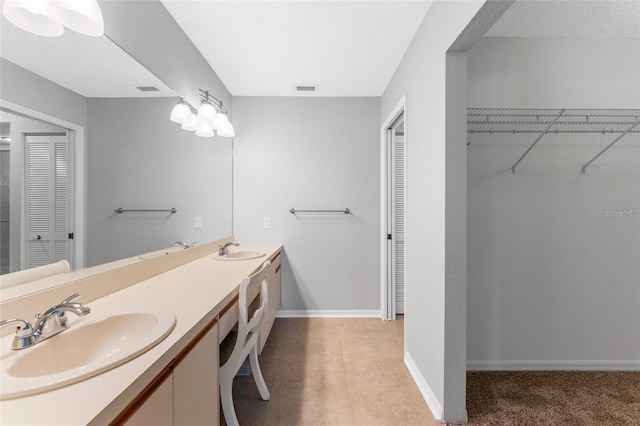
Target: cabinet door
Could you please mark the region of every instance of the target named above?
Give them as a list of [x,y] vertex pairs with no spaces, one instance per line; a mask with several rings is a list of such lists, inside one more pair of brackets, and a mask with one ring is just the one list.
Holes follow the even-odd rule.
[[174,391],[173,395],[174,413],[174,424],[182,426],[193,425],[219,425],[219,396],[218,373],[219,364],[218,355],[218,324],[215,324],[180,362],[174,367],[173,376]]
[[126,422],[126,426],[147,426],[151,425],[158,426],[173,426],[173,386],[172,377],[170,374],[163,382]]

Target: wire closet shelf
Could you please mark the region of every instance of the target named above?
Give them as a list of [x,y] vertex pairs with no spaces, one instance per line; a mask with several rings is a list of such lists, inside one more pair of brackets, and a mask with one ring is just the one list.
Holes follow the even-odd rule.
[[530,134],[535,137],[532,143],[512,167],[513,174],[518,165],[542,138],[547,134],[580,133],[598,133],[604,135],[611,135],[611,142],[589,161],[582,166],[581,170],[583,174],[588,166],[627,134],[640,133],[640,109],[516,109],[494,108],[468,108],[467,113],[467,132],[469,136],[476,134]]

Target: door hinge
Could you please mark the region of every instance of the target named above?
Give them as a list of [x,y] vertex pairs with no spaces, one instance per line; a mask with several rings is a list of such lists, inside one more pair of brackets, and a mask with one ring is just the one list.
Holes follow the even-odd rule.
[[387,240],[391,240],[392,238],[392,234],[387,234]]
[[68,234],[68,239],[69,239],[73,240],[74,238],[74,234],[73,232]]

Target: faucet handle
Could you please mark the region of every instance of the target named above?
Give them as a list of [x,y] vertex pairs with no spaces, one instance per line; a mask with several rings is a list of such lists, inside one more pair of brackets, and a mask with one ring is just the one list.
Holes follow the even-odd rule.
[[0,321],[0,327],[1,327],[15,323],[21,324],[17,327],[14,339],[12,345],[12,349],[16,350],[28,347],[33,345],[36,341],[36,337],[33,333],[32,325],[29,321],[16,318],[9,319]]

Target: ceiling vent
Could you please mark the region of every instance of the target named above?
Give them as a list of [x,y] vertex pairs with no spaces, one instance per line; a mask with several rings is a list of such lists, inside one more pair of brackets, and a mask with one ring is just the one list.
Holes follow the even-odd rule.
[[318,86],[316,85],[296,85],[296,91],[299,92],[314,92],[318,91]]
[[152,86],[138,86],[137,89],[142,92],[157,92],[160,90],[156,87]]

